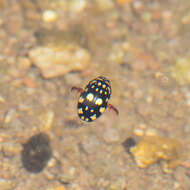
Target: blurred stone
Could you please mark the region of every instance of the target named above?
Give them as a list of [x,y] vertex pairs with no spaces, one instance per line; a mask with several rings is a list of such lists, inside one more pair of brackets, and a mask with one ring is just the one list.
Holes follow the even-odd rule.
[[95,135],[91,136],[84,140],[81,145],[82,145],[83,148],[85,152],[88,152],[86,153],[90,154],[96,153],[97,150],[100,145],[100,143],[99,139],[95,136],[93,136]]
[[49,138],[46,134],[42,133],[41,133],[31,137],[24,145],[23,143],[23,150],[21,153],[21,158],[23,166],[28,172],[34,173],[38,173],[42,171],[46,166],[52,155],[51,150]]
[[29,56],[33,63],[35,65],[39,68],[44,78],[51,78],[60,76],[72,71],[81,71],[88,67],[90,63],[90,56],[88,51],[74,44],[68,43],[64,43],[60,46],[59,46],[55,44],[50,44],[47,46],[41,46],[33,48],[29,53]]
[[185,57],[181,57],[176,60],[176,63],[171,65],[171,69],[170,67],[172,77],[176,79],[177,82],[181,85],[189,84],[190,82],[190,59]]
[[3,190],[9,190],[13,189],[15,185],[13,183],[11,180],[7,180],[0,178],[0,189]]
[[47,111],[41,114],[40,116],[40,120],[42,124],[41,123],[44,132],[51,130],[53,125],[55,114],[52,110],[47,110]]
[[18,143],[10,141],[11,142],[7,142],[3,143],[0,145],[0,149],[4,152],[4,155],[8,157],[12,157],[12,156],[17,154],[20,153],[21,149],[22,151],[22,147],[20,143]]
[[161,159],[162,161],[162,168],[164,172],[168,173],[172,170],[169,169],[174,169],[179,165],[181,164],[182,158],[182,146],[179,141],[175,140],[175,139],[158,136],[145,136],[145,138],[139,142],[136,146],[131,148],[130,151],[134,157],[139,168],[145,168],[149,166],[149,165],[158,161]]
[[112,10],[114,7],[114,2],[111,0],[96,0],[97,6],[98,7],[100,11],[105,11]]
[[133,2],[135,0],[116,0],[117,4],[121,6],[125,4],[128,4]]
[[136,146],[136,142],[132,137],[128,137],[122,144],[126,151],[126,152],[130,153],[130,149],[135,146]]
[[81,12],[86,8],[87,4],[88,1],[84,0],[72,0],[67,2],[69,2],[69,10],[74,13],[80,13]]
[[103,135],[104,139],[107,143],[111,143],[116,142],[120,140],[120,137],[118,131],[112,128],[107,128],[104,133]]
[[45,10],[43,13],[42,18],[44,22],[48,23],[55,22],[57,18],[57,13],[55,11],[51,10]]
[[18,56],[16,60],[16,63],[12,64],[8,71],[11,76],[17,78],[19,78],[24,76],[28,73],[29,67],[30,69],[31,64],[30,60],[26,57],[20,56]]

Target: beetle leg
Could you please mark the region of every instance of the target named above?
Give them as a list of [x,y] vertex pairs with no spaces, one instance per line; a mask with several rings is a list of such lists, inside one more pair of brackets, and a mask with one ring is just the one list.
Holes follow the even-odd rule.
[[71,88],[71,91],[75,91],[74,90],[80,93],[84,92],[84,90],[82,88],[76,87],[75,86]]
[[114,105],[108,104],[108,108],[113,110],[117,115],[119,115],[119,111],[113,106]]

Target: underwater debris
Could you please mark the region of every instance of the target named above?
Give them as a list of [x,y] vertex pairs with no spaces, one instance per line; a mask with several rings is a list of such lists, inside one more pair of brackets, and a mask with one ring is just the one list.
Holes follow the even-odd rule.
[[21,154],[22,163],[24,168],[28,171],[34,173],[38,173],[42,171],[44,169],[48,162],[51,157],[51,150],[50,145],[49,138],[46,134],[42,133],[41,133],[31,137],[24,145],[23,143],[23,150]]
[[182,146],[179,141],[176,140],[176,139],[159,136],[145,136],[136,146],[132,146],[129,150],[129,152],[133,155],[138,167],[142,168],[146,168],[147,167],[151,164],[161,160],[162,168],[164,172],[169,173],[178,166],[179,166],[182,160]]

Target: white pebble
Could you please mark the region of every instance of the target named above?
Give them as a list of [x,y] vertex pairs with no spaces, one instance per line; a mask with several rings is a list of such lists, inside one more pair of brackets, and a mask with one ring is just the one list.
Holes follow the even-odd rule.
[[138,129],[134,129],[133,133],[137,136],[144,136],[144,130],[137,128]]
[[44,22],[48,23],[55,22],[55,21],[57,18],[57,13],[55,11],[51,10],[47,10],[43,12],[42,18]]

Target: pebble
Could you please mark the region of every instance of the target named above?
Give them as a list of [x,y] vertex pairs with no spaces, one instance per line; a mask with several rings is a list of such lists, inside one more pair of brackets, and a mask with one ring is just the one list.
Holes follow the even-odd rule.
[[16,110],[13,108],[12,108],[8,110],[5,116],[4,121],[5,124],[9,124],[13,119],[15,116],[16,118],[17,113],[16,115]]
[[140,123],[139,126],[140,129],[146,129],[147,127],[148,126],[144,123]]
[[119,5],[123,5],[129,3],[131,3],[135,0],[116,0],[116,1]]
[[99,140],[96,136],[92,135],[88,137],[84,140],[83,140],[82,144],[81,144],[85,152],[88,152],[86,153],[90,154],[96,153],[97,150],[100,145],[100,144]]
[[151,13],[147,12],[143,13],[142,16],[143,21],[147,22],[145,23],[150,23],[152,19],[152,17]]
[[2,178],[0,178],[0,189],[3,190],[10,190],[14,188],[14,185],[12,181],[10,180],[6,180]]
[[148,95],[145,100],[146,100],[146,102],[150,104],[151,103],[153,102],[153,97],[149,95]]
[[22,67],[23,70],[25,70],[25,72],[30,68],[31,64],[30,60],[26,57],[20,56],[19,56],[16,61],[17,61],[19,68],[20,66],[20,71]]
[[63,1],[58,1],[54,3],[54,8],[55,6],[56,10],[60,10],[61,9],[63,14],[68,12],[73,15],[76,15],[83,12],[87,6],[88,1],[86,0],[71,0],[69,1],[65,0],[61,0]]
[[189,124],[185,124],[184,129],[184,133],[189,134],[190,134],[190,124],[188,123]]
[[87,4],[88,1],[86,0],[70,0],[69,9],[71,12],[76,13],[80,13],[81,12],[86,8]]
[[51,23],[56,21],[57,17],[58,16],[56,12],[52,10],[45,10],[43,13],[42,17],[43,21],[47,23]]
[[52,157],[49,161],[47,165],[48,168],[53,168],[56,164],[56,159]]
[[51,150],[49,139],[49,138],[46,134],[42,133],[40,133],[38,134],[33,136],[24,144],[23,145],[23,149],[21,153],[21,160],[24,168],[29,172],[34,173],[38,173],[42,171],[46,166],[48,162],[52,155]]
[[5,103],[5,99],[0,95],[0,103]]
[[146,168],[147,167],[151,164],[157,162],[158,160],[162,160],[162,168],[165,173],[171,173],[173,168],[174,169],[181,164],[183,155],[182,152],[182,147],[180,142],[175,139],[165,137],[161,136],[146,136],[135,146],[130,148],[130,153],[133,155],[138,167],[142,168]]
[[103,134],[104,140],[108,143],[118,142],[120,139],[120,138],[119,134],[117,130],[113,128],[109,128],[105,129],[105,130]]
[[137,136],[144,136],[144,130],[139,128],[135,128],[137,129],[134,129],[133,133]]
[[62,185],[55,185],[55,187],[49,187],[45,190],[66,190],[64,186]]
[[140,1],[134,1],[133,5],[134,9],[138,11],[138,10],[142,10],[144,7],[144,2]]
[[73,183],[71,186],[71,190],[83,190],[83,189],[79,184]]
[[18,154],[19,154],[22,149],[22,147],[20,143],[9,141],[10,142],[5,142],[0,145],[0,149],[3,150],[5,156],[10,157],[8,156],[12,156]]
[[123,190],[127,189],[127,186],[125,181],[126,181],[125,177],[118,177],[118,179],[110,184],[110,185],[109,189],[112,190]]
[[4,22],[4,20],[0,18],[0,26],[2,26]]
[[148,128],[145,132],[145,135],[148,136],[156,136],[158,133],[156,129],[152,128]]
[[40,70],[44,78],[52,78],[60,76],[68,73],[72,71],[82,71],[88,67],[90,63],[90,55],[88,51],[83,48],[79,46],[68,43],[69,44],[64,44],[60,47],[56,46],[56,44],[51,45],[47,46],[43,46],[35,47],[29,52],[29,56],[34,65],[38,67]]
[[155,78],[159,80],[161,85],[165,86],[169,86],[170,80],[169,79],[164,73],[160,72],[156,72],[155,74]]
[[183,167],[179,167],[178,169],[177,167],[177,172],[174,173],[174,175],[175,181],[174,186],[179,186],[175,189],[183,190],[183,189],[185,190],[189,190],[190,185],[189,174],[189,170],[187,170]]
[[173,65],[170,67],[172,77],[176,79],[177,82],[181,85],[189,84],[190,82],[190,59],[185,57],[182,57],[177,59],[175,64],[171,64]]
[[[55,175],[51,172],[47,170],[45,170],[44,173],[45,178],[50,181],[51,180],[55,180]],[[51,160],[50,161],[51,163]],[[48,164],[49,166],[49,163]]]
[[65,187],[63,186],[57,186],[55,190],[65,190]]
[[19,56],[18,58],[17,56],[16,63],[12,64],[9,70],[8,71],[8,72],[11,76],[16,78],[20,78],[24,76],[28,73],[30,66],[31,68],[31,63],[29,59],[27,57]]
[[114,2],[111,0],[96,0],[96,3],[100,11],[106,11],[110,10],[114,8]]
[[51,110],[50,110],[46,111],[46,112],[41,114],[40,117],[40,119],[42,123],[42,128],[44,132],[47,131],[51,130],[51,129],[53,125],[55,115],[53,111]]
[[183,18],[182,16],[182,20],[181,20],[183,24],[189,24],[190,22],[190,13],[188,12]]
[[112,49],[109,56],[110,61],[120,64],[122,64],[124,59],[125,53],[124,49],[123,44],[119,43],[115,44],[112,46]]

